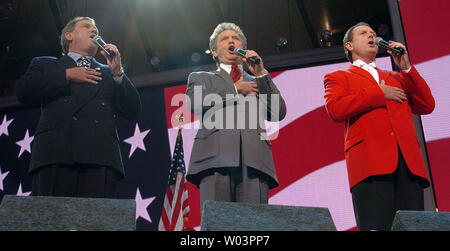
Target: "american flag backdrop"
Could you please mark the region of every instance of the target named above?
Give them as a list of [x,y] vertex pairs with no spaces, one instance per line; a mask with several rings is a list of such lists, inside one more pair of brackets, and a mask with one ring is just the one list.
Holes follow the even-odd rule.
[[175,148],[169,170],[169,177],[162,211],[158,229],[160,231],[180,231],[189,229],[184,225],[187,223],[189,214],[189,207],[188,194],[185,176],[186,172],[184,158],[182,134],[181,135],[182,129],[181,126],[178,131]]

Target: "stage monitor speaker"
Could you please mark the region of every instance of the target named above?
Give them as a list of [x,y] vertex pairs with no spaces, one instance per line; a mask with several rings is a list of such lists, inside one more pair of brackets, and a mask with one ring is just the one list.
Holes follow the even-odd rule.
[[201,231],[336,231],[335,225],[327,208],[289,206],[276,205],[258,204],[238,203],[230,202],[210,201],[206,200],[203,205],[201,220]]
[[135,216],[135,201],[132,199],[111,199],[89,198],[56,197],[36,196],[17,196],[5,195],[0,206],[0,230],[3,231],[133,231],[136,229]]
[[397,211],[393,221],[392,227],[391,231],[450,231],[450,213],[448,212],[417,211]]

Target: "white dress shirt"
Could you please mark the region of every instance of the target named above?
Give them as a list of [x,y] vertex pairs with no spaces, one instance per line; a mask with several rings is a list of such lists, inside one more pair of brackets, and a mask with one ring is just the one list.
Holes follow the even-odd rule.
[[[357,66],[369,72],[378,84],[380,83],[378,71],[376,70],[376,66],[375,61],[371,62],[372,63],[367,64],[363,61],[359,59],[358,59],[353,62],[353,65]],[[402,72],[408,73],[411,69],[412,66],[411,66],[406,70],[402,70]]]
[[370,73],[375,80],[378,84],[380,83],[379,79],[379,75],[377,69],[376,71],[376,66],[375,61],[371,62],[372,63],[367,64],[363,61],[359,59],[358,59],[353,62],[353,65],[357,66],[365,70]]
[[[232,69],[232,65],[228,64],[220,63],[219,67],[226,71],[229,75],[230,74]],[[241,72],[242,75],[243,73],[243,68],[242,64],[238,64],[240,65],[237,65]],[[236,93],[237,95],[238,93],[237,89],[235,85],[233,85],[235,89]],[[219,68],[218,70],[220,70]]]

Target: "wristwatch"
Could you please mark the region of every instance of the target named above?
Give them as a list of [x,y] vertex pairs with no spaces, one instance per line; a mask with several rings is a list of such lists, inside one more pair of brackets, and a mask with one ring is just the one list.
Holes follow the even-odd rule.
[[259,78],[264,76],[268,74],[268,72],[265,68],[260,75],[256,76],[256,78]]
[[120,70],[118,73],[114,74],[113,73],[113,77],[121,77],[124,73],[123,67],[121,65]]

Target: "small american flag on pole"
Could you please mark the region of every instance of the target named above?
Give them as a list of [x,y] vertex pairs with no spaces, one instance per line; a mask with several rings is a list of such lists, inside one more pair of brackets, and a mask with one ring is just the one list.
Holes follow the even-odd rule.
[[[158,228],[159,231],[174,231],[193,230],[185,226],[188,219],[189,211],[188,194],[185,177],[185,167],[182,136],[181,134],[182,128],[180,125],[178,132],[176,143],[169,170],[169,175],[162,213]],[[179,117],[180,123],[184,117]]]

